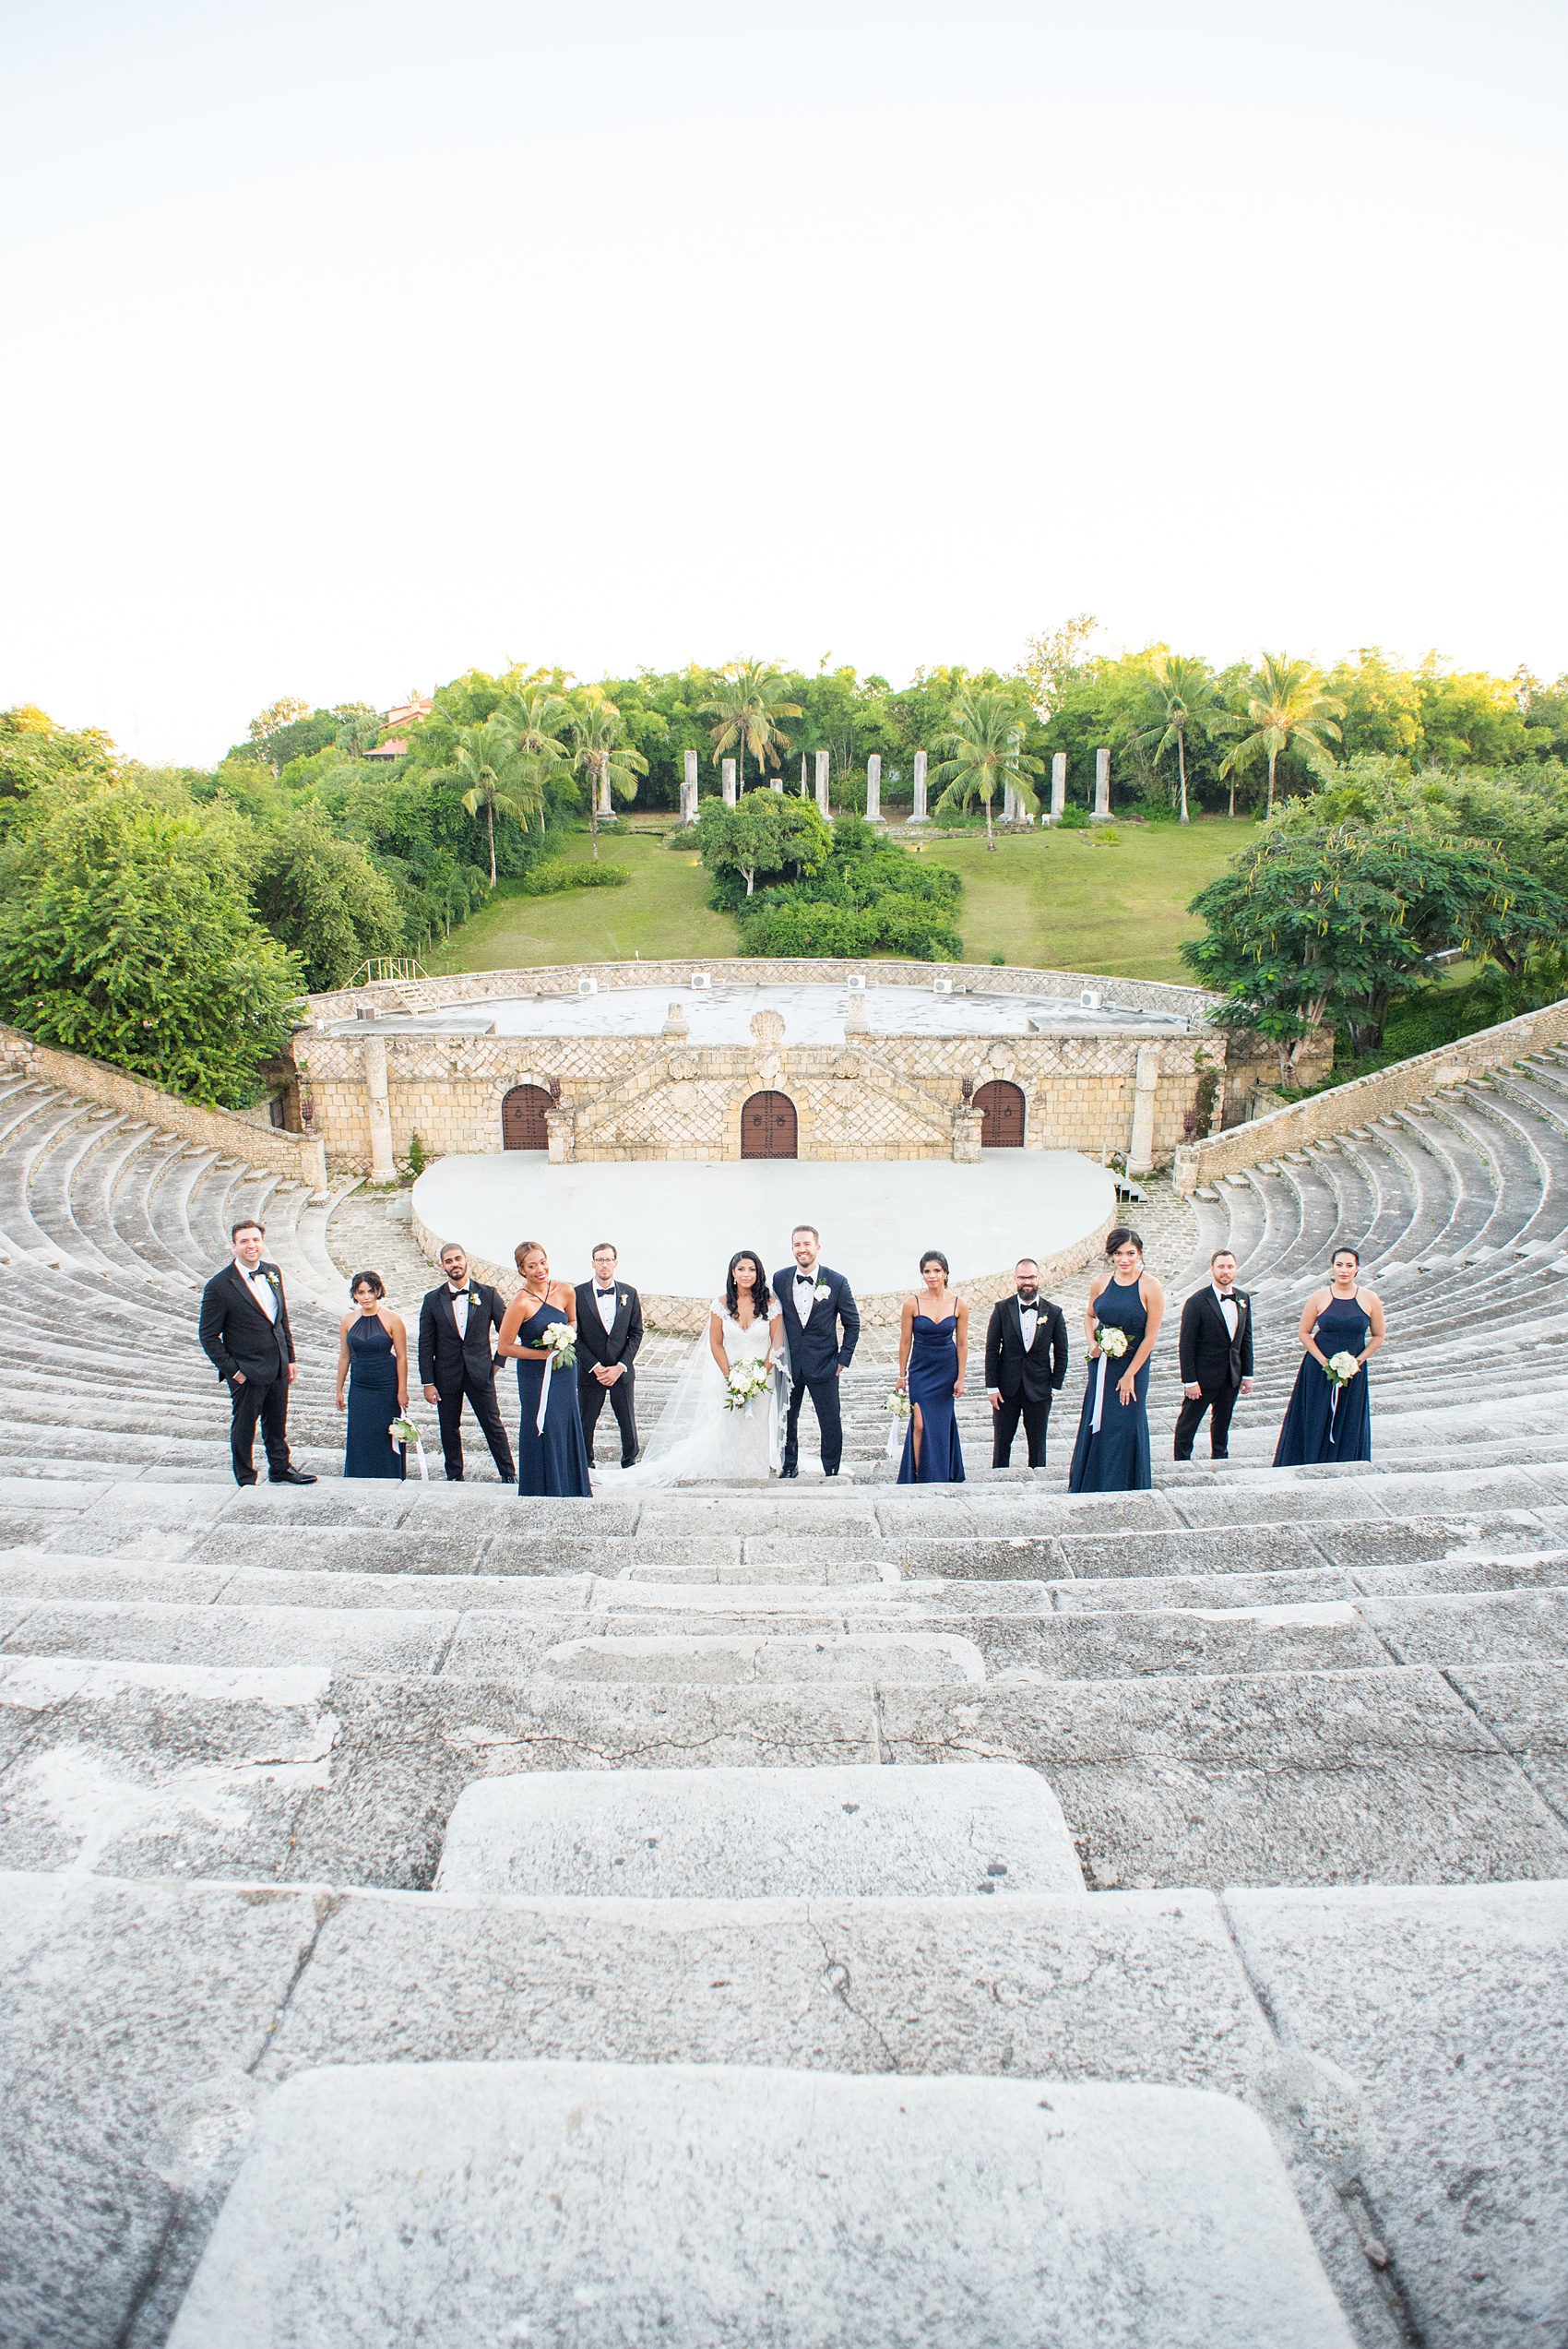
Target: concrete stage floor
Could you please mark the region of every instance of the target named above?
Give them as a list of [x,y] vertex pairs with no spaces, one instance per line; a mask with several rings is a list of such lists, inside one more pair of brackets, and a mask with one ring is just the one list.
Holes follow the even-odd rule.
[[544,1243],[556,1278],[588,1279],[593,1245],[607,1238],[619,1246],[621,1276],[649,1295],[707,1301],[719,1290],[730,1255],[742,1247],[761,1249],[768,1274],[790,1261],[790,1227],[808,1221],[821,1231],[823,1258],[864,1297],[915,1290],[921,1249],[938,1247],[948,1257],[956,1284],[1003,1271],[1021,1254],[1057,1258],[1100,1226],[1116,1206],[1109,1173],[1077,1154],[1019,1150],[987,1152],[978,1166],[939,1162],[619,1162],[552,1166],[538,1152],[444,1157],[419,1177],[411,1195],[418,1222],[438,1239],[458,1239],[474,1258],[509,1268],[517,1243],[525,1237]]

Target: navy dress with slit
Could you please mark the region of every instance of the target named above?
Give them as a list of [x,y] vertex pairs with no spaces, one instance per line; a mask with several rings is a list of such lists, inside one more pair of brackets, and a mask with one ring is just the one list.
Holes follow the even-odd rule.
[[[1274,1456],[1274,1465],[1300,1465],[1361,1461],[1372,1459],[1369,1384],[1365,1364],[1348,1383],[1336,1386],[1313,1354],[1304,1351]],[[1332,1297],[1313,1329],[1317,1346],[1327,1358],[1341,1351],[1360,1354],[1371,1340],[1371,1324],[1367,1309],[1355,1296],[1346,1299]]]
[[1112,1277],[1095,1302],[1097,1323],[1123,1329],[1128,1341],[1126,1353],[1114,1359],[1102,1355],[1091,1361],[1069,1477],[1070,1493],[1151,1489],[1152,1467],[1146,1405],[1150,1364],[1146,1359],[1135,1377],[1134,1402],[1124,1405],[1116,1388],[1146,1333],[1147,1316],[1136,1282],[1124,1285]]
[[391,1440],[390,1423],[399,1416],[398,1369],[393,1341],[378,1316],[357,1316],[349,1323],[346,1341],[350,1358],[347,1400],[347,1425],[343,1473],[346,1478],[405,1479],[405,1449]]
[[907,1373],[908,1399],[921,1413],[922,1430],[919,1464],[915,1463],[913,1418],[909,1425],[897,1481],[900,1484],[964,1482],[965,1473],[956,1417],[954,1393],[958,1373],[956,1313],[938,1321],[918,1313],[913,1318],[911,1348]]
[[[592,1497],[589,1465],[582,1425],[576,1370],[552,1367],[548,1362],[519,1360],[517,1365],[521,1411],[517,1448],[519,1496]],[[537,1347],[546,1326],[568,1320],[566,1314],[546,1303],[517,1329],[517,1343]],[[549,1389],[541,1429],[538,1422],[541,1383],[548,1375]]]

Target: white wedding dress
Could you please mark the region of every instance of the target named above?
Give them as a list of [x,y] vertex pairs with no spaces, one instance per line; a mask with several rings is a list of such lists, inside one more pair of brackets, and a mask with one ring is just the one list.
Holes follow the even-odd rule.
[[[782,1381],[777,1369],[768,1385],[740,1410],[726,1409],[726,1383],[712,1354],[707,1330],[698,1339],[636,1465],[625,1470],[594,1468],[595,1491],[605,1493],[665,1486],[689,1481],[760,1482],[778,1469],[780,1460]],[[745,1330],[728,1314],[724,1298],[716,1297],[709,1309],[721,1319],[723,1346],[731,1365],[748,1359],[765,1360],[771,1347],[767,1320],[756,1319]]]

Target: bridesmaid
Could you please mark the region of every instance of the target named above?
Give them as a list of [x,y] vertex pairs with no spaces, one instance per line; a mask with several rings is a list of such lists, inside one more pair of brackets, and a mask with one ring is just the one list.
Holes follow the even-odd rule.
[[[540,1244],[525,1241],[515,1250],[515,1261],[524,1284],[508,1307],[498,1334],[497,1353],[516,1359],[521,1411],[517,1451],[519,1496],[591,1497],[589,1465],[583,1432],[576,1371],[550,1368],[547,1352],[537,1341],[550,1324],[565,1322],[576,1331],[576,1298],[569,1284],[551,1282],[546,1251]],[[541,1414],[541,1386],[549,1381]]]
[[[1085,1318],[1089,1369],[1069,1479],[1070,1493],[1150,1489],[1152,1474],[1146,1405],[1150,1357],[1159,1331],[1165,1303],[1162,1285],[1144,1270],[1142,1238],[1130,1227],[1116,1227],[1104,1243],[1108,1267],[1094,1277]],[[1127,1351],[1116,1358],[1105,1355],[1096,1341],[1096,1327],[1120,1327],[1128,1340]]]
[[928,1251],[920,1261],[925,1294],[907,1300],[902,1311],[897,1390],[909,1394],[912,1408],[897,1479],[898,1484],[964,1482],[965,1473],[954,1406],[964,1392],[967,1365],[968,1304],[947,1290],[949,1262],[940,1251]]
[[[1331,1263],[1331,1283],[1312,1293],[1303,1310],[1298,1334],[1304,1352],[1274,1456],[1275,1465],[1300,1465],[1371,1460],[1370,1400],[1364,1365],[1385,1341],[1385,1320],[1382,1303],[1373,1292],[1360,1285],[1359,1251],[1346,1246],[1336,1251]],[[1349,1381],[1339,1385],[1325,1374],[1328,1359],[1339,1353],[1354,1353],[1360,1367]]]
[[403,1320],[385,1306],[386,1287],[378,1272],[368,1270],[356,1275],[350,1285],[354,1308],[340,1320],[335,1406],[348,1413],[343,1476],[404,1480],[406,1467],[405,1449],[391,1439],[391,1421],[406,1413],[408,1392],[407,1334]]

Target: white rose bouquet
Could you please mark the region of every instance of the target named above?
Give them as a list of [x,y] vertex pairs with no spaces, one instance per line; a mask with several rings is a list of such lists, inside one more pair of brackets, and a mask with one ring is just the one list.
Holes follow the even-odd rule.
[[1118,1360],[1128,1352],[1129,1342],[1127,1332],[1117,1325],[1096,1325],[1095,1341],[1101,1353],[1111,1361]]
[[1357,1356],[1348,1351],[1340,1351],[1325,1362],[1325,1375],[1336,1387],[1346,1385],[1357,1376],[1361,1365]]
[[750,1357],[734,1364],[728,1374],[724,1407],[730,1411],[749,1410],[754,1401],[766,1390],[770,1381],[771,1374],[765,1361],[758,1357]]
[[546,1355],[546,1372],[573,1367],[576,1364],[575,1333],[568,1321],[549,1324],[540,1335],[540,1343]]
[[885,1411],[896,1420],[903,1420],[910,1416],[912,1405],[907,1393],[896,1389],[886,1397]]

